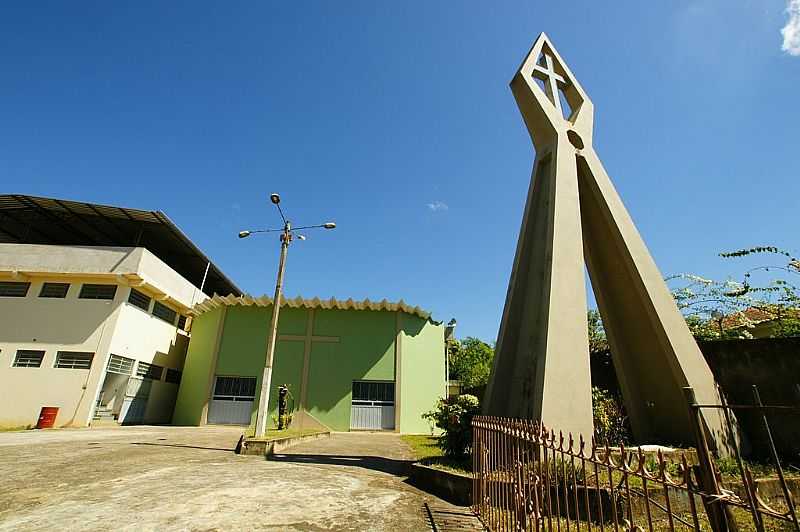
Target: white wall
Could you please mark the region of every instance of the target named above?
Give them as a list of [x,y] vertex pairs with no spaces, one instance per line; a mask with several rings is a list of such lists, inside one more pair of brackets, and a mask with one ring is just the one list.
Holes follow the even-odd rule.
[[[26,298],[0,297],[0,427],[35,425],[41,406],[55,406],[60,408],[55,426],[73,425],[84,426],[89,422],[97,396],[105,378],[108,355],[113,354],[165,367],[160,381],[153,384],[144,422],[169,422],[178,385],[164,382],[167,368],[182,369],[189,337],[173,324],[169,324],[151,314],[153,301],[147,313],[127,302],[131,286],[181,313],[206,295],[144,248],[103,248],[9,244],[0,244],[0,280],[31,282]],[[53,368],[58,350],[95,352],[91,370]],[[84,282],[119,285],[113,301],[78,299],[80,288]],[[11,368],[16,352],[21,349],[45,350],[45,357],[40,368]],[[38,298],[43,282],[69,282],[70,286],[66,299]]]
[[[56,421],[58,426],[72,424],[85,425],[89,407],[94,399],[97,381],[105,362],[105,354],[112,335],[117,315],[126,291],[120,286],[113,301],[77,299],[81,284],[78,280],[70,286],[66,299],[38,298],[44,279],[31,280],[31,285],[25,298],[0,297],[0,427],[9,427],[35,425],[41,406],[53,406],[61,408]],[[53,368],[58,350],[89,352],[95,353],[90,370]],[[46,354],[40,368],[12,368],[17,349],[44,350]]]

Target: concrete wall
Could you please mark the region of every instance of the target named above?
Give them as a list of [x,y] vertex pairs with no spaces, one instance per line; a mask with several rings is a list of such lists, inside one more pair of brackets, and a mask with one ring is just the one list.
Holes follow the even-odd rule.
[[[109,355],[115,354],[168,368],[182,369],[189,337],[178,328],[126,302],[132,286],[179,312],[206,296],[144,248],[103,248],[10,244],[0,244],[0,280],[30,282],[28,293],[24,298],[0,297],[0,393],[0,426],[11,427],[35,425],[41,406],[55,406],[61,408],[55,425],[85,426],[90,420],[95,402],[106,375],[105,369]],[[165,370],[161,381],[153,383],[145,417],[145,422],[169,422],[177,385],[164,382]],[[94,352],[90,370],[54,368],[57,351]],[[83,283],[115,284],[118,288],[113,300],[78,299]],[[11,368],[19,349],[45,350],[45,357],[40,368]],[[64,299],[38,298],[43,282],[61,282],[71,284]]]
[[[768,417],[775,444],[780,453],[796,462],[800,453],[800,338],[777,338],[773,339],[731,340],[703,342],[699,345],[730,404],[754,404],[752,385],[757,385],[762,402],[767,405],[796,405],[799,410],[792,412],[771,412]],[[754,454],[760,457],[768,457],[768,442],[761,420],[754,411],[737,412],[737,418],[749,440]]]
[[[800,406],[800,338],[775,338],[773,339],[731,340],[699,342],[699,346],[715,377],[730,404],[754,405],[752,385],[758,386],[763,404]],[[797,458],[800,448],[800,411],[785,413],[770,412],[769,419],[776,446],[784,456]],[[769,449],[761,420],[753,412],[739,411],[736,416],[756,456],[765,457]],[[619,394],[619,387],[610,353],[592,354],[592,384]]]

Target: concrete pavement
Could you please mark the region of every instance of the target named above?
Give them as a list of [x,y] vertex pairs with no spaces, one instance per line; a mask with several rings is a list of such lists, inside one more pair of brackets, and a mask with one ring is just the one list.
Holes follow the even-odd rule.
[[0,531],[21,530],[305,530],[312,531],[335,530],[409,531],[430,530],[425,502],[447,509],[450,505],[405,483],[402,474],[410,457],[408,449],[396,434],[345,433],[293,447],[270,462],[260,457],[234,455],[233,451],[242,430],[236,427],[136,427],[0,433]]

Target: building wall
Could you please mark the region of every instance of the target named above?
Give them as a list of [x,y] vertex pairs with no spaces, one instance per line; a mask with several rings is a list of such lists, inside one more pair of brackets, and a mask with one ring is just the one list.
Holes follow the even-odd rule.
[[[106,375],[105,368],[111,353],[168,368],[182,369],[189,337],[176,327],[128,303],[130,284],[153,298],[166,298],[165,304],[178,311],[205,297],[202,293],[147,250],[140,248],[101,248],[8,244],[0,244],[0,280],[31,282],[26,298],[0,297],[0,427],[22,427],[36,424],[41,406],[59,406],[56,426],[85,426],[90,420],[95,402]],[[144,422],[169,422],[178,385],[164,382],[165,369],[160,381],[153,382]],[[95,353],[90,370],[54,368],[56,351],[77,351]],[[117,290],[113,300],[78,299],[78,295],[83,283],[116,284]],[[40,368],[16,368],[11,366],[19,349],[44,350],[45,356]],[[70,284],[66,298],[39,298],[43,282],[65,282]]]
[[200,425],[202,421],[202,414],[207,405],[209,397],[210,369],[215,363],[218,339],[224,320],[226,308],[222,308],[204,314],[194,319],[192,327],[192,339],[189,344],[173,417],[173,424],[180,425]]
[[334,430],[347,431],[350,427],[352,388],[353,380],[395,381],[394,368],[395,312],[348,310],[315,310],[314,335],[339,337],[339,342],[313,342],[311,348],[308,401],[308,410],[311,415]]
[[[72,280],[66,299],[38,298],[42,283],[48,278],[33,280],[25,298],[0,297],[0,367],[0,426],[13,427],[35,425],[42,405],[60,407],[56,425],[85,425],[88,420],[88,411],[93,402],[98,380],[105,363],[105,357],[123,299],[124,290],[118,289],[113,301],[77,299],[81,284],[79,279]],[[94,353],[91,370],[54,368],[57,351],[74,351]],[[45,350],[45,355],[40,368],[22,368],[12,367],[17,350]],[[64,282],[61,278],[51,279]]]
[[138,277],[151,284],[178,304],[187,307],[208,298],[194,284],[183,277],[146,249],[133,247],[105,247],[44,245],[24,244],[8,244],[0,243],[0,272],[16,272],[23,277],[45,275],[56,277],[64,275],[72,276],[106,278],[130,275]]
[[[400,430],[411,432],[429,432],[428,424],[422,425],[420,413],[431,409],[444,393],[443,328],[414,316],[398,321],[398,313],[385,311],[305,309],[286,308],[281,310],[270,397],[270,424],[277,413],[277,386],[287,383],[294,398],[289,404],[296,410],[301,409],[303,370],[308,334],[313,337],[308,350],[309,364],[306,405],[309,414],[333,430],[349,431],[353,380],[395,381],[397,326],[407,327],[408,357],[404,365],[409,381],[401,385],[408,400],[405,406],[401,405],[403,415],[418,419],[401,420]],[[176,424],[202,424],[202,411],[208,400],[209,375],[256,376],[258,388],[265,358],[271,307],[231,306],[204,313],[195,319],[183,378],[178,397],[174,420]],[[257,404],[253,405],[251,424],[255,423]],[[313,326],[309,332],[309,319],[313,314]],[[214,347],[220,334],[219,348]]]
[[423,413],[433,410],[439,398],[446,398],[446,376],[444,342],[444,327],[412,315],[401,313],[402,332],[401,384],[400,433],[430,433],[432,429],[430,423],[421,417]]

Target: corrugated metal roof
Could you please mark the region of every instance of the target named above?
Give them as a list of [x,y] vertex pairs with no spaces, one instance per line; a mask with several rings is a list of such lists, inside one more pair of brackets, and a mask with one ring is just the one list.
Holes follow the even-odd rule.
[[[325,300],[317,298],[306,299],[299,296],[292,299],[282,298],[280,307],[316,309],[368,310],[379,311],[400,311],[426,319],[430,319],[431,314],[418,306],[412,307],[401,300],[397,302],[389,302],[388,300],[374,301],[367,299],[356,301],[349,299],[343,301],[333,298]],[[191,313],[196,316],[224,306],[255,306],[264,307],[272,305],[273,298],[267,296],[255,297],[246,294],[238,297],[233,295],[223,296],[216,295],[194,306]]]
[[1,194],[0,199],[0,242],[38,244],[88,246],[144,247],[196,286],[200,285],[205,275],[204,292],[210,296],[214,294],[242,294],[241,290],[161,211],[149,211],[61,199],[15,194]]

